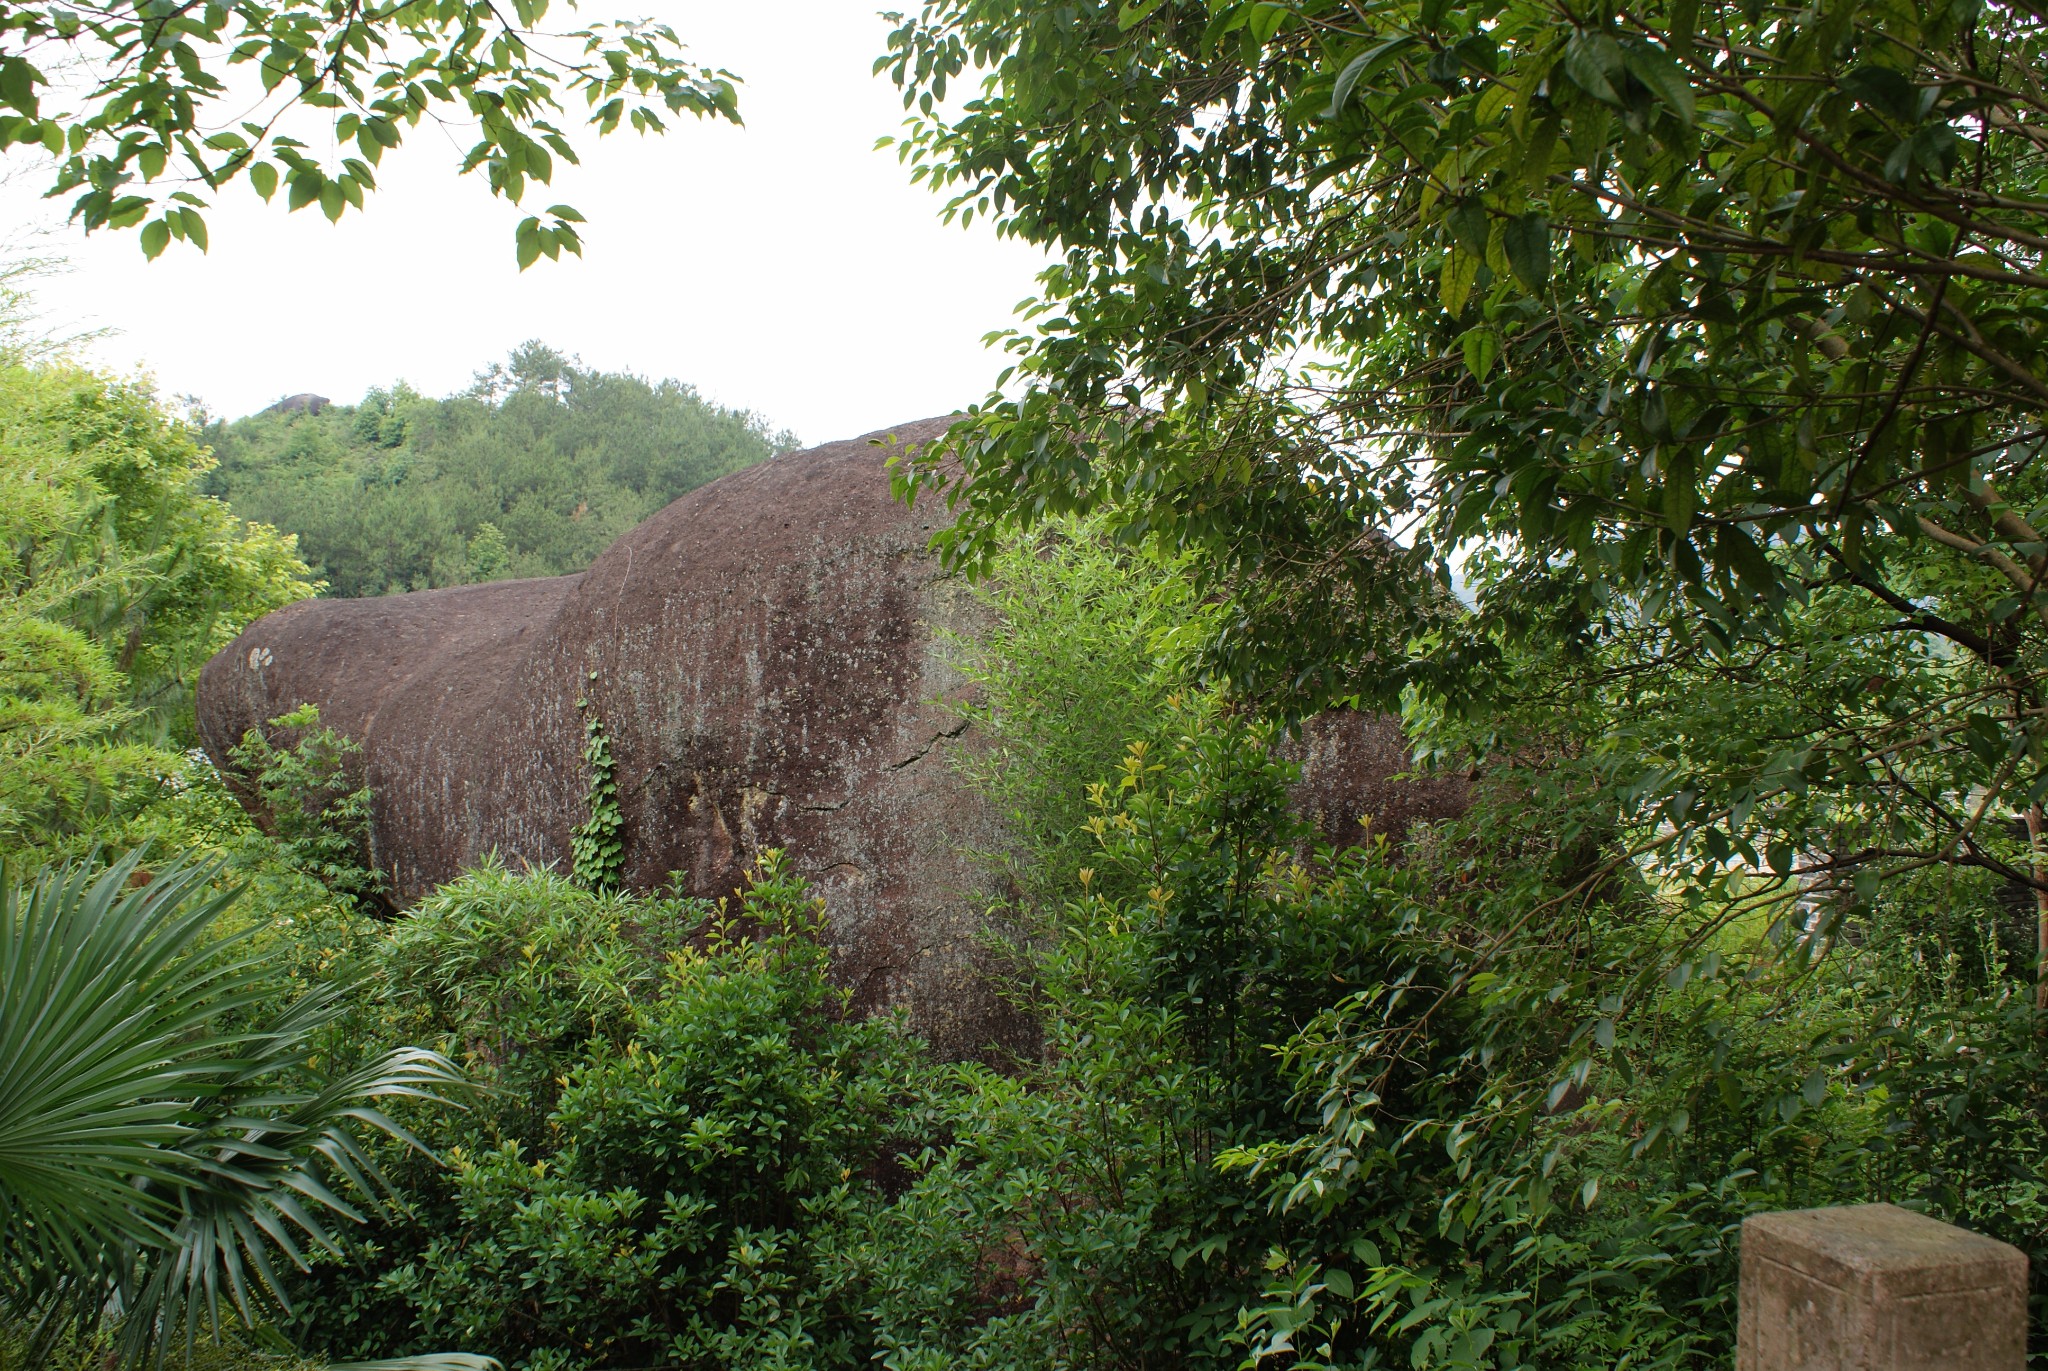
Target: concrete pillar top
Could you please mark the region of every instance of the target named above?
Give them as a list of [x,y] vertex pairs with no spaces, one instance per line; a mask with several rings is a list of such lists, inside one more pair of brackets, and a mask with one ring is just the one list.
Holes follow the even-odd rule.
[[1744,1371],[2022,1371],[2025,1362],[2027,1259],[2016,1247],[1890,1204],[1874,1204],[1754,1215],[1743,1222],[1738,1365]]
[[1817,1276],[1885,1275],[1918,1272],[1937,1289],[1983,1284],[1980,1275],[2025,1269],[2026,1256],[2014,1246],[1894,1205],[1884,1203],[1774,1212],[1751,1216],[1742,1227],[1744,1250],[1754,1243],[1767,1248],[1770,1257]]

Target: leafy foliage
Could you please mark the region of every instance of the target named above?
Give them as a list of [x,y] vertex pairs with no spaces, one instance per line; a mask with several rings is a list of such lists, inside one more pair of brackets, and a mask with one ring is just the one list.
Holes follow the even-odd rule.
[[1285,811],[1290,769],[1274,759],[1271,734],[1187,699],[1164,746],[1134,744],[1115,782],[1094,788],[1100,867],[1128,866],[1135,898],[1078,891],[1037,969],[1049,1052],[1019,1079],[964,1066],[933,1105],[951,1137],[888,1216],[894,1240],[877,1247],[875,1313],[892,1366],[1538,1368],[1723,1365],[1732,1351],[1736,1225],[1757,1209],[1887,1199],[1923,1206],[2039,1250],[2037,1020],[2024,980],[1957,973],[1982,927],[1967,915],[1948,931],[1881,921],[1814,957],[1796,910],[1774,895],[1717,909],[1705,936],[1639,879],[1612,878],[1594,901],[1570,894],[1575,843],[1556,838],[1557,803],[1532,807],[1521,775],[1486,798],[1472,817],[1397,865],[1389,848],[1319,852]]
[[317,1267],[301,1308],[306,1335],[340,1353],[399,1340],[418,1347],[453,1342],[493,1353],[515,1366],[821,1367],[866,1364],[868,1348],[853,1246],[858,1220],[878,1202],[866,1178],[896,1126],[907,1097],[912,1048],[888,1020],[848,1021],[845,992],[830,987],[816,900],[772,857],[735,908],[717,913],[701,903],[591,894],[547,872],[515,876],[487,866],[442,889],[395,931],[384,965],[397,1023],[444,1040],[493,1091],[462,1121],[438,1117],[424,1135],[447,1148],[450,1172],[412,1173],[408,1206]]
[[[2039,214],[2043,176],[2040,16],[2023,6],[1843,1],[1784,11],[1686,2],[1577,12],[1507,0],[1453,7],[1431,0],[1097,3],[1051,9],[1005,0],[933,0],[900,24],[885,60],[916,112],[902,153],[962,218],[993,214],[1003,230],[1062,252],[1014,349],[1014,386],[961,423],[957,470],[934,459],[900,473],[905,490],[945,488],[966,514],[944,546],[970,565],[993,555],[1004,523],[1101,508],[1125,534],[1188,552],[1202,591],[1226,597],[1209,656],[1243,694],[1292,712],[1358,694],[1389,705],[1410,688],[1477,711],[1510,673],[1504,646],[1625,634],[1649,663],[1702,661],[1736,673],[1758,656],[1791,657],[1824,611],[1951,661],[1936,695],[1909,701],[1873,685],[1847,720],[1727,740],[1772,760],[1764,773],[1709,798],[1684,765],[1644,779],[1637,808],[1758,865],[1781,840],[1798,870],[1830,878],[1949,860],[1984,865],[2048,891],[2042,872],[1981,840],[1986,813],[2044,825],[2038,678],[2048,624],[2042,520]],[[1798,802],[1798,772],[1859,792],[1856,804],[1910,817],[1907,833],[1804,864],[1823,833],[1747,823]],[[1477,552],[1476,617],[1443,614],[1454,561]],[[1940,773],[1932,787],[1890,775],[1892,757]],[[990,74],[965,101],[946,94],[971,65]]]
[[691,489],[796,444],[791,434],[773,434],[759,416],[711,405],[681,383],[589,370],[538,343],[529,343],[481,374],[470,392],[442,400],[425,399],[402,383],[319,413],[272,411],[205,429],[219,461],[206,487],[245,514],[293,532],[332,594],[353,597],[513,577],[557,575],[582,570],[616,537]]
[[618,803],[616,768],[602,720],[594,708],[586,705],[584,759],[590,770],[587,820],[571,834],[572,878],[584,888],[601,894],[618,889],[624,862],[623,815]]
[[[1092,863],[1098,847],[1084,826],[1089,814],[1084,781],[1110,774],[1130,741],[1162,737],[1169,696],[1188,682],[1188,659],[1199,638],[1199,610],[1191,603],[1184,569],[1114,545],[1093,525],[1075,521],[1005,545],[974,592],[992,616],[984,632],[956,637],[951,645],[958,666],[977,689],[962,710],[991,745],[956,753],[956,763],[1005,817],[1009,848],[988,855],[1027,896],[1057,904],[1071,890],[1076,871]],[[1114,881],[1117,874],[1105,869],[1097,878]]]
[[[739,119],[731,75],[690,63],[672,28],[647,22],[600,22],[552,34],[541,28],[549,5],[533,0],[509,11],[463,0],[366,8],[277,0],[161,12],[129,3],[98,10],[36,5],[7,12],[0,40],[0,148],[40,152],[57,163],[50,196],[76,192],[71,215],[87,229],[139,227],[142,250],[154,258],[174,239],[207,247],[206,198],[241,177],[267,202],[282,188],[292,211],[316,204],[330,221],[363,204],[382,156],[421,122],[473,124],[478,136],[461,161],[464,174],[481,169],[493,194],[519,204],[530,183],[549,184],[556,159],[579,160],[556,119],[577,99],[600,136],[628,122],[636,132],[662,132],[665,112]],[[519,265],[580,250],[579,213],[557,204],[520,222],[514,237]]]
[[[320,1371],[320,1363],[256,1349],[250,1339],[227,1336],[219,1342],[199,1342],[179,1363],[189,1371],[251,1371],[258,1366],[270,1366],[282,1371]],[[104,1367],[107,1351],[104,1339],[71,1338],[58,1341],[41,1360],[47,1371],[90,1371]],[[0,1364],[12,1368],[28,1364],[32,1347],[31,1330],[0,1330]]]
[[[1043,918],[1030,1002],[1049,1036],[1045,1059],[1014,1076],[958,1068],[930,1105],[943,1128],[875,1247],[872,1306],[892,1366],[1556,1367],[1724,1364],[1733,1330],[1734,1226],[1753,1209],[1888,1198],[2041,1251],[2039,1024],[2028,994],[2031,907],[1985,871],[1931,866],[1884,883],[1856,913],[1822,883],[1791,892],[1759,871],[1725,888],[1663,879],[1631,857],[1619,815],[1665,730],[1706,739],[1720,714],[1796,698],[1776,682],[1616,670],[1599,690],[1572,650],[1516,660],[1510,705],[1477,718],[1420,707],[1409,721],[1424,749],[1462,767],[1477,747],[1491,757],[1471,815],[1388,848],[1322,853],[1285,810],[1289,771],[1274,759],[1271,728],[1187,683],[1086,800],[1088,856]],[[991,698],[1044,681],[1095,681],[1104,651],[1163,601],[1103,594],[1097,556],[1034,537],[1013,542],[1031,580],[990,637]],[[991,756],[1065,755],[1082,775],[1107,765],[1084,712],[990,711]],[[1051,830],[1068,811],[1050,782],[1003,792]],[[2036,1289],[2035,1342],[2048,1327]]]
[[386,888],[382,873],[369,861],[373,795],[367,785],[358,785],[361,749],[352,740],[320,724],[318,706],[308,704],[268,722],[285,746],[279,748],[266,730],[250,730],[231,754],[236,769],[252,790],[262,818],[282,860],[315,879],[350,907],[367,910],[377,905]]
[[357,1135],[365,1129],[412,1141],[380,1108],[394,1098],[432,1099],[458,1084],[445,1058],[413,1049],[353,1055],[310,1069],[307,1052],[346,1010],[346,985],[335,982],[278,1004],[272,966],[240,937],[213,937],[214,925],[234,896],[209,890],[216,868],[176,863],[146,871],[139,850],[103,868],[92,862],[42,870],[25,889],[9,879],[0,898],[0,1039],[8,1065],[0,1089],[0,1294],[10,1323],[46,1331],[115,1322],[123,1361],[137,1364],[158,1349],[221,1327],[224,1313],[247,1322],[287,1306],[280,1275],[312,1246],[332,1246],[335,1220],[360,1221],[390,1189]]
[[21,853],[27,845],[80,847],[108,835],[169,786],[182,767],[171,748],[191,745],[190,698],[199,666],[251,619],[312,592],[291,540],[264,526],[247,524],[197,488],[209,463],[188,429],[170,418],[148,392],[60,364],[0,367],[0,853]]

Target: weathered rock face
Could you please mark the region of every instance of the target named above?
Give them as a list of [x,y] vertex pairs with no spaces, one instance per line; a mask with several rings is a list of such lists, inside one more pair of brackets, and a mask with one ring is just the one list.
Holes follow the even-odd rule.
[[1383,834],[1397,841],[1415,824],[1460,815],[1468,805],[1469,787],[1464,777],[1445,775],[1411,776],[1410,744],[1397,718],[1339,709],[1311,719],[1301,733],[1281,747],[1281,754],[1301,766],[1301,777],[1292,794],[1297,814],[1314,823],[1333,848],[1358,843],[1371,834]]
[[[942,631],[972,631],[980,611],[965,587],[924,551],[936,512],[928,500],[913,512],[891,499],[883,465],[895,447],[937,439],[949,421],[933,420],[774,459],[693,491],[621,538],[583,575],[457,588],[366,600],[301,602],[260,620],[204,668],[198,698],[201,735],[217,763],[248,729],[310,701],[326,723],[360,742],[376,799],[371,855],[407,903],[494,850],[509,862],[568,868],[571,830],[587,818],[581,699],[602,718],[616,759],[629,887],[654,888],[683,872],[685,889],[708,897],[730,894],[760,849],[780,846],[825,899],[836,970],[862,1006],[907,1004],[917,1028],[948,1054],[1024,1045],[1031,1034],[986,983],[985,909],[1000,893],[962,849],[999,843],[996,820],[947,764],[945,742],[964,730],[948,701],[966,688],[947,662]],[[1332,752],[1309,799],[1335,837],[1356,816],[1446,812],[1446,798],[1387,784],[1406,761],[1377,721],[1355,720],[1310,734],[1308,753]]]

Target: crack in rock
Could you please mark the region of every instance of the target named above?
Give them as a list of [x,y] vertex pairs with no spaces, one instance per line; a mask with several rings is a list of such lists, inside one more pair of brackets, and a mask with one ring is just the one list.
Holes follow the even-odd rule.
[[963,735],[971,725],[971,720],[964,720],[955,726],[937,733],[921,748],[910,756],[889,766],[891,771],[900,771],[924,759],[940,742],[951,739],[956,739]]

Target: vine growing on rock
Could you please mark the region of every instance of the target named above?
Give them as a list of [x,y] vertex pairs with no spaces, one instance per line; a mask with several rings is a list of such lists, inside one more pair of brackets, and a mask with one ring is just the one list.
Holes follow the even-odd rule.
[[585,713],[585,746],[583,756],[591,771],[587,821],[572,832],[572,877],[578,885],[595,893],[608,893],[619,888],[624,863],[622,838],[623,818],[618,802],[614,760],[601,716],[586,699],[579,699],[577,708]]

